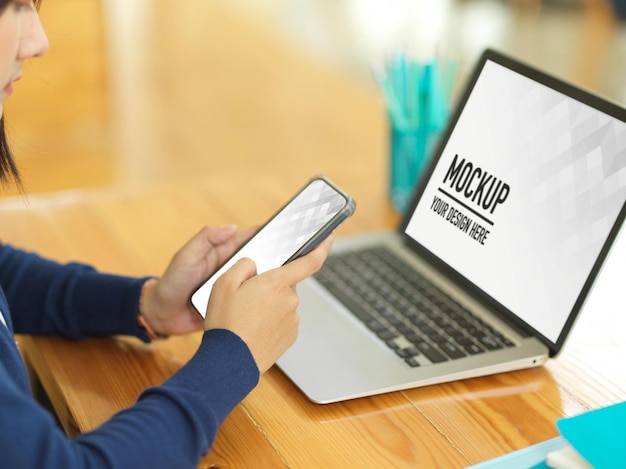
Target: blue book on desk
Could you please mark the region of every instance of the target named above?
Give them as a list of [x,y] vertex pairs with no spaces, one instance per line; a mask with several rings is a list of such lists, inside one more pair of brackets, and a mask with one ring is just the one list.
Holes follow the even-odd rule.
[[624,402],[574,416],[557,420],[556,424],[561,436],[505,455],[473,466],[470,469],[534,469],[551,467],[547,460],[549,454],[562,450],[570,446],[594,469],[626,468],[626,402]]

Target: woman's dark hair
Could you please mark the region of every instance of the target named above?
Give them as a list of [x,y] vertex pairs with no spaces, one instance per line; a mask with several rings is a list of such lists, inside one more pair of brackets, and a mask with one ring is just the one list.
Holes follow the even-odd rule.
[[9,183],[11,178],[19,186],[21,186],[21,179],[7,142],[4,126],[4,116],[0,120],[0,182],[5,184]]

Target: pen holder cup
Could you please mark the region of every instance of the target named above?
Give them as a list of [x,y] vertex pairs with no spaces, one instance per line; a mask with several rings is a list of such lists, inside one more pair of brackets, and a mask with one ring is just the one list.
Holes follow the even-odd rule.
[[430,157],[441,133],[427,126],[405,126],[401,127],[391,124],[390,129],[390,140],[389,189],[392,205],[400,214],[405,212],[417,187],[417,184],[429,163]]
[[422,61],[409,59],[401,54],[395,54],[381,66],[377,66],[374,70],[376,80],[379,84],[385,102],[389,125],[389,193],[393,207],[400,213],[405,213],[420,180],[428,165],[439,139],[447,124],[457,68],[456,60],[441,58]]

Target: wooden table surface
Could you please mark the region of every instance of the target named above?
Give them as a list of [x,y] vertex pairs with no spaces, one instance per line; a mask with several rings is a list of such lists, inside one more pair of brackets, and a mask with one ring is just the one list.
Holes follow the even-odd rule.
[[[623,341],[624,321],[619,297],[609,291],[619,285],[624,257],[619,244],[563,354],[543,367],[327,405],[310,403],[276,366],[262,377],[259,385],[227,419],[210,453],[202,461],[201,467],[463,467],[558,435],[553,422],[558,418],[626,399],[626,378],[622,367],[626,351]],[[0,204],[1,238],[60,260],[81,259],[94,263],[104,270],[133,274],[160,273],[171,255],[205,220],[215,223],[237,222],[244,227],[271,213],[299,185],[278,175],[259,175],[255,178],[216,178],[192,184],[171,184],[133,190],[81,190],[30,198],[26,207],[20,199],[9,199]],[[121,337],[70,341],[58,338],[20,337],[21,347],[49,395],[68,434],[92,430],[116,412],[132,404],[145,387],[163,382],[193,354],[201,338],[195,334],[145,345],[135,338]],[[365,173],[362,181],[345,188],[362,201],[357,213],[336,235],[392,226],[395,217],[389,208],[383,187],[372,186]],[[245,185],[247,197],[240,194]]]
[[[386,131],[384,107],[376,91],[284,44],[251,18],[234,12],[222,2],[136,2],[151,11],[148,20],[119,0],[60,0],[42,5],[42,15],[47,22],[53,51],[71,52],[66,56],[51,55],[26,72],[18,91],[7,105],[26,187],[42,193],[0,199],[0,239],[61,261],[78,260],[91,263],[102,270],[132,275],[160,274],[177,248],[205,224],[237,223],[243,227],[262,222],[313,174],[324,173],[353,195],[358,203],[357,214],[337,231],[337,236],[377,229],[392,229],[399,219],[389,205],[386,190]],[[309,402],[276,366],[263,376],[257,388],[227,418],[210,453],[202,459],[200,467],[463,467],[557,436],[554,419],[626,400],[626,354],[623,285],[626,245],[620,238],[562,354],[543,367],[320,406]],[[91,430],[134,401],[145,387],[162,383],[195,352],[201,336],[195,334],[146,345],[134,338],[120,337],[70,341],[57,338],[19,337],[23,353],[47,392],[68,435]],[[572,70],[591,70],[580,56]],[[601,23],[598,39],[610,36],[612,30]],[[108,9],[109,26],[101,24],[101,8]],[[78,7],[81,20],[75,25],[70,14]],[[122,19],[113,29],[116,11]],[[43,93],[35,84],[43,77]]]

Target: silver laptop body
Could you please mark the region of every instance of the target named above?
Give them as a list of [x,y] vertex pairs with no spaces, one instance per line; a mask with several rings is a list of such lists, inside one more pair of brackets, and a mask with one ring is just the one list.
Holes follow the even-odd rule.
[[[329,403],[376,394],[542,365],[560,351],[623,221],[626,196],[626,110],[490,49],[482,55],[428,169],[398,230],[335,239],[332,256],[372,246],[384,246],[456,302],[505,336],[509,345],[432,363],[419,349],[408,359],[398,351],[417,349],[404,337],[384,340],[315,277],[298,284],[301,320],[298,340],[277,363],[281,369],[313,403]],[[475,223],[489,236],[475,236]]]

